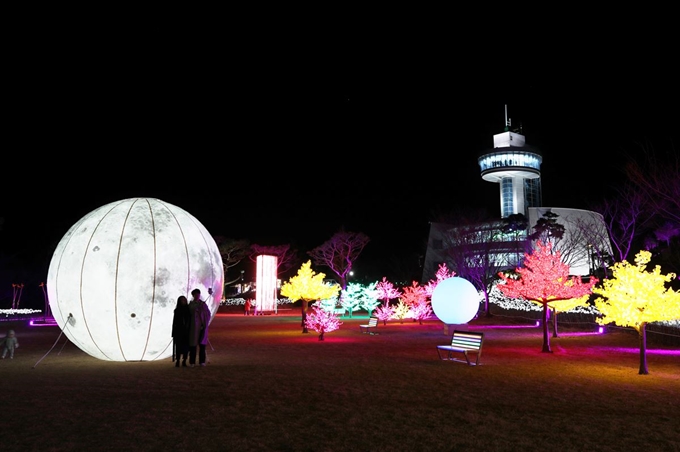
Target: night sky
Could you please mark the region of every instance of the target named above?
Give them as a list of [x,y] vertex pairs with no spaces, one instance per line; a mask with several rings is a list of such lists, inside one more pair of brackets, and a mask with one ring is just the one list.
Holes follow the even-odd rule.
[[213,234],[268,245],[291,244],[303,253],[327,240],[340,229],[367,234],[371,240],[355,268],[376,266],[424,253],[430,223],[439,213],[480,208],[500,216],[498,185],[481,180],[476,157],[493,146],[493,135],[504,130],[506,104],[513,128],[521,126],[528,144],[537,147],[543,156],[542,179],[544,206],[587,208],[609,194],[623,179],[621,168],[628,155],[638,155],[643,144],[665,151],[677,148],[680,95],[676,80],[671,80],[670,61],[630,72],[604,66],[547,75],[542,71],[485,72],[483,76],[438,62],[421,61],[406,65],[378,60],[342,61],[304,69],[292,62],[245,57],[225,66],[207,58],[179,62],[165,57],[115,56],[105,52],[82,60],[82,55],[58,56],[13,73],[21,94],[11,106],[13,114],[6,126],[11,139],[5,141],[0,241],[4,269],[18,279],[45,281],[52,250],[71,225],[89,212],[109,202],[132,197],[153,197],[177,205],[195,216]]

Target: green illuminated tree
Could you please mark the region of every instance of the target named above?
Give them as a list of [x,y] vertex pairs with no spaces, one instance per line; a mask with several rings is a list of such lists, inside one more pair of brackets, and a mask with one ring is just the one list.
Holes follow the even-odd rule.
[[651,253],[647,251],[640,251],[636,256],[634,266],[624,260],[613,265],[613,278],[604,280],[602,286],[593,289],[593,293],[600,295],[594,302],[601,315],[596,321],[604,326],[610,322],[623,327],[632,326],[639,333],[640,355],[639,374],[648,374],[646,355],[646,325],[650,322],[680,319],[680,291],[674,291],[665,285],[675,278],[675,273],[661,274],[660,266],[656,265],[652,271],[645,270],[651,258]]
[[326,299],[336,298],[340,289],[337,285],[329,285],[324,282],[326,275],[323,273],[315,273],[311,268],[311,261],[306,261],[298,271],[297,275],[290,278],[290,280],[284,283],[281,288],[281,295],[286,297],[294,302],[300,300],[303,302],[301,308],[303,333],[308,333],[308,329],[306,319],[309,302]]

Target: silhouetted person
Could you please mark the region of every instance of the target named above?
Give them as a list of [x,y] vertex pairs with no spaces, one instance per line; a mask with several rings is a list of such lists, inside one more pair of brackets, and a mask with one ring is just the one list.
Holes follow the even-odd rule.
[[182,366],[185,367],[187,366],[186,362],[189,351],[189,342],[191,322],[191,313],[189,307],[187,298],[183,295],[177,298],[177,304],[174,310],[172,330],[173,344],[173,358],[175,361],[175,367],[179,367],[180,356],[182,359]]
[[199,289],[194,289],[191,293],[193,298],[189,304],[191,315],[189,339],[189,356],[190,366],[194,367],[196,363],[196,354],[198,346],[199,363],[201,367],[206,365],[206,345],[208,342],[208,329],[211,316],[210,310],[207,305],[200,297],[201,293]]

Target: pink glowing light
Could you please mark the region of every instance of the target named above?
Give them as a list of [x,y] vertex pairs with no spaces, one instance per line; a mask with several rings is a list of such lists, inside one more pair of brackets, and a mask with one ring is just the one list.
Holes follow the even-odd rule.
[[268,255],[258,255],[256,261],[257,265],[256,288],[256,313],[271,312],[277,313],[277,257]]

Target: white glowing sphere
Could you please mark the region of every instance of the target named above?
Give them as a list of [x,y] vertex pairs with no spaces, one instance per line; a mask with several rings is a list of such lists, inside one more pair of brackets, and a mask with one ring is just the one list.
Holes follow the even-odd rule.
[[197,219],[179,207],[154,198],[130,198],[105,205],[87,214],[69,229],[57,246],[49,266],[47,285],[49,303],[56,322],[71,342],[93,357],[111,361],[149,361],[172,356],[172,318],[177,299],[181,294],[191,300],[190,291],[198,287],[214,318],[221,299],[224,275],[222,258],[214,239]]
[[445,323],[450,324],[464,324],[473,319],[479,309],[480,297],[478,292],[472,283],[461,277],[452,277],[443,280],[436,286],[432,294],[431,303],[433,311],[438,318]]

